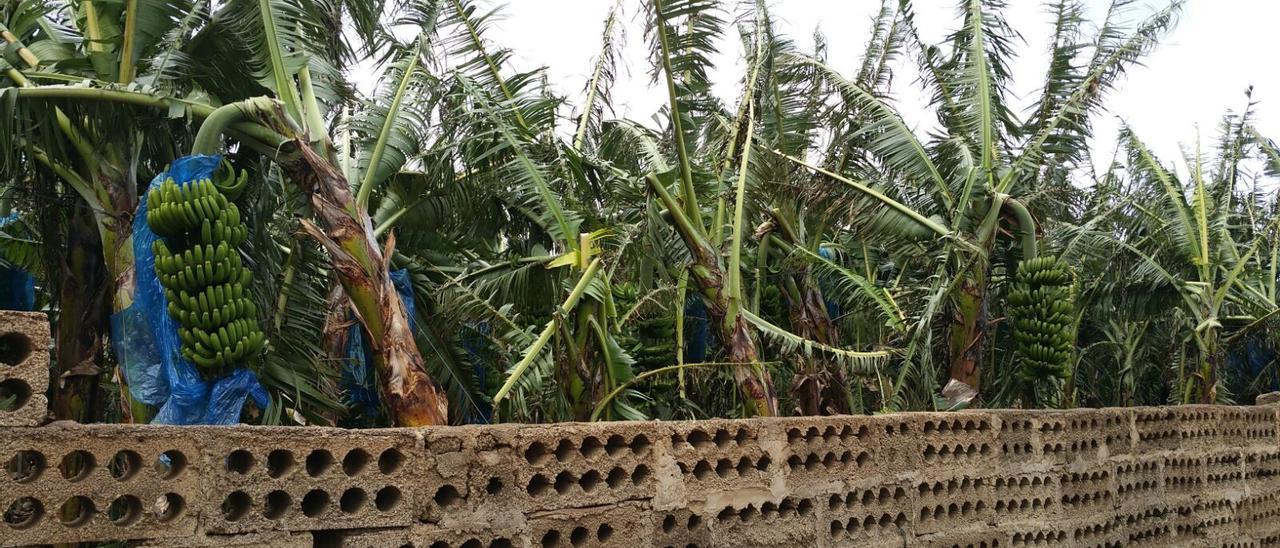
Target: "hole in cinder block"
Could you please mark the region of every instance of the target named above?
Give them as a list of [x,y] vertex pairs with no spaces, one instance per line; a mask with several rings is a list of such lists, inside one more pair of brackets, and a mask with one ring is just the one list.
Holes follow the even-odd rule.
[[513,548],[513,544],[509,539],[503,538],[493,540],[489,545],[489,548]]
[[623,469],[619,467],[613,467],[606,478],[606,484],[611,488],[617,488],[627,479],[627,472]]
[[250,495],[243,491],[234,491],[225,498],[221,506],[221,511],[224,517],[227,521],[234,522],[238,521],[246,515],[253,504]]
[[609,456],[617,456],[627,448],[627,443],[624,437],[615,433],[609,437],[605,445],[605,449]]
[[385,475],[389,475],[398,471],[402,466],[404,462],[404,455],[397,448],[390,448],[383,451],[378,458],[378,463],[379,471]]
[[0,382],[0,412],[11,411],[15,411],[25,406],[30,399],[32,392],[31,388],[25,381],[18,379],[10,379]]
[[541,545],[545,548],[551,548],[559,545],[561,536],[559,531],[554,529],[546,532],[541,539]]
[[562,471],[555,477],[554,488],[559,494],[565,494],[576,481],[573,475],[567,471]]
[[728,430],[722,429],[716,430],[713,440],[714,444],[719,448],[726,448],[729,444],[734,439]]
[[[436,541],[430,545],[430,548],[450,548],[449,542],[441,541]],[[410,544],[405,546],[412,547],[414,545]]]
[[39,500],[32,497],[23,497],[12,502],[5,511],[3,515],[4,522],[11,528],[20,530],[29,528],[37,524],[43,516],[44,510],[42,503]]
[[596,536],[599,541],[604,542],[609,540],[612,536],[614,531],[612,527],[609,524],[605,523],[600,525],[597,529]]
[[551,482],[546,477],[541,474],[536,474],[531,479],[527,487],[527,492],[532,496],[540,496],[546,494],[550,488]]
[[334,458],[329,451],[322,449],[315,449],[307,457],[305,461],[305,467],[308,474],[312,477],[317,477],[328,471],[334,463]]
[[362,472],[367,465],[371,457],[365,450],[357,448],[350,451],[344,457],[342,466],[344,474],[350,477],[355,476]]
[[438,506],[442,508],[448,508],[453,506],[462,502],[463,498],[455,486],[446,484],[437,489],[433,499]]
[[631,440],[629,446],[632,453],[638,457],[646,457],[652,444],[651,440],[645,434],[640,434]]
[[88,477],[92,472],[95,464],[95,460],[92,454],[86,451],[77,450],[67,454],[63,458],[59,467],[60,472],[65,479],[72,482],[80,481]]
[[579,450],[582,456],[586,458],[592,458],[601,454],[604,450],[604,445],[596,436],[588,436],[583,440]]
[[66,500],[59,510],[59,517],[64,526],[71,528],[79,527],[88,523],[92,518],[96,510],[91,499],[84,496],[74,496]]
[[736,512],[733,507],[726,507],[717,514],[717,520],[723,523],[728,521],[732,518],[736,516]]
[[459,548],[483,548],[483,544],[478,539],[472,538],[461,544]]
[[525,450],[525,458],[528,463],[535,465],[539,465],[545,463],[550,457],[550,452],[545,444],[541,442],[534,442]]
[[11,332],[0,335],[0,364],[11,366],[16,366],[21,364],[26,361],[33,351],[34,346],[30,338],[22,333]]
[[691,531],[701,526],[702,522],[701,517],[695,514],[689,517],[686,524],[686,528]]
[[158,456],[153,466],[156,474],[160,479],[167,480],[175,478],[185,469],[187,462],[185,455],[181,452],[176,450],[169,450]]
[[704,431],[700,429],[696,429],[689,432],[686,436],[686,442],[692,446],[699,449],[708,448],[713,444],[709,435]]
[[582,546],[588,540],[589,532],[585,527],[578,526],[573,529],[570,534],[570,542],[572,546]]
[[504,483],[500,478],[494,477],[490,478],[485,488],[486,493],[490,495],[497,495],[501,493],[504,488]]
[[266,519],[277,520],[283,517],[292,502],[290,495],[287,492],[280,490],[269,492],[266,498],[263,514]]
[[132,478],[142,467],[142,460],[139,454],[130,450],[120,450],[113,458],[108,467],[109,471],[113,478],[120,481],[126,481]]
[[225,468],[227,472],[235,473],[243,475],[248,474],[251,470],[255,461],[254,455],[246,449],[237,449],[228,454],[225,460]]
[[375,506],[381,511],[389,511],[398,506],[402,498],[401,491],[397,488],[393,486],[388,486],[381,489],[376,493],[375,500]]
[[339,505],[341,512],[349,514],[359,512],[364,506],[369,498],[363,489],[357,488],[350,488],[345,491],[340,498]]
[[32,450],[22,450],[14,454],[6,464],[6,471],[10,479],[17,483],[29,483],[39,478],[47,466],[44,455],[38,451]]
[[276,478],[280,478],[285,476],[292,472],[296,465],[294,456],[291,451],[284,449],[276,449],[269,453],[267,459],[267,468],[269,477]]
[[669,534],[675,529],[676,525],[676,519],[674,515],[667,514],[664,518],[661,526],[663,533]]
[[596,489],[602,481],[600,473],[595,470],[590,470],[581,476],[578,482],[583,491],[589,493]]
[[576,446],[571,440],[565,439],[561,439],[554,453],[557,461],[564,462],[569,460],[576,451]]
[[156,499],[153,507],[153,511],[156,516],[157,521],[164,523],[174,520],[182,514],[185,508],[185,499],[181,496],[175,493],[167,493]]
[[645,482],[651,477],[652,473],[650,469],[647,465],[640,465],[631,473],[631,482],[635,485],[639,485]]
[[703,480],[709,477],[713,470],[709,461],[705,460],[700,460],[695,466],[693,473],[696,479]]
[[316,517],[322,515],[328,508],[330,501],[330,497],[329,493],[321,489],[313,489],[304,496],[301,502],[301,508],[305,516],[310,517]]
[[107,516],[115,525],[123,527],[131,525],[137,521],[141,516],[142,512],[142,503],[137,497],[130,495],[122,495],[114,500],[109,506],[107,510]]

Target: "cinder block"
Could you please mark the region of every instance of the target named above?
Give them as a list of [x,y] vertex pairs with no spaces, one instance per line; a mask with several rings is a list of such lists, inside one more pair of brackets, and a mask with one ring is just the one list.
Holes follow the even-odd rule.
[[294,533],[279,531],[274,532],[233,535],[211,535],[197,534],[187,538],[177,539],[166,539],[162,541],[147,541],[137,545],[141,548],[302,548],[311,548],[317,545],[314,535],[308,532]]
[[936,533],[965,526],[972,523],[991,521],[995,514],[996,489],[992,478],[964,475],[964,470],[956,470],[957,476],[932,480],[924,480],[914,484],[914,503],[912,515],[914,519],[914,531],[918,534]]
[[345,548],[376,548],[391,547],[414,548],[506,548],[534,546],[528,543],[523,531],[517,532],[506,531],[490,528],[446,528],[431,524],[420,524],[405,528],[338,531],[328,532],[324,537],[327,543],[316,542],[315,546],[341,546]]
[[819,500],[812,498],[784,497],[776,501],[768,501],[761,504],[750,503],[740,506],[728,506],[720,510],[710,522],[710,533],[713,546],[773,547],[778,546],[815,546],[820,544],[818,511]]
[[230,428],[190,427],[182,431],[204,440],[203,455],[207,464],[201,510],[203,526],[212,533],[227,534],[278,530],[299,531],[405,526],[415,524],[431,488],[417,480],[426,476],[427,458],[419,431],[408,429],[352,430],[311,427],[292,428],[239,426]]
[[49,385],[50,363],[49,359],[50,335],[47,316],[43,313],[2,311],[0,315],[0,404],[5,404],[0,410],[0,427],[25,426],[36,426],[43,423],[48,413],[47,389]]
[[768,422],[767,435],[762,435],[764,448],[781,447],[782,451],[774,453],[774,460],[783,464],[777,468],[785,483],[787,492],[793,495],[819,497],[844,491],[850,482],[881,476],[875,465],[882,440],[871,430],[878,425],[873,418],[861,416],[843,416],[839,417],[814,417],[779,419]]
[[663,546],[684,547],[692,545],[697,546],[711,546],[711,541],[709,521],[718,518],[714,515],[710,517],[698,514],[686,509],[675,510],[655,513],[653,521],[654,529],[652,533],[653,546]]
[[503,505],[519,500],[527,512],[597,506],[625,500],[652,499],[657,491],[657,454],[660,450],[658,441],[664,435],[655,422],[627,422],[623,423],[602,423],[523,426],[516,429],[495,431],[497,445],[508,449],[496,460],[504,468],[515,471],[514,484],[519,487],[510,495],[502,497]]
[[1166,457],[1160,454],[1152,456],[1137,455],[1113,459],[1112,463],[1116,488],[1116,503],[1121,508],[1142,508],[1154,501],[1162,501],[1166,495],[1166,486],[1163,468]]
[[1061,492],[1058,475],[1048,472],[1028,474],[1000,475],[986,479],[992,493],[990,506],[994,522],[1002,524],[1047,520],[1057,512],[1061,499]]
[[776,431],[765,428],[767,421],[712,420],[708,421],[660,423],[662,441],[656,465],[662,488],[654,501],[654,507],[661,510],[683,507],[715,511],[726,506],[764,503],[786,494],[782,486],[781,469],[788,464],[775,460],[783,454],[783,440],[778,437],[760,439]]
[[5,513],[5,524],[0,526],[0,546],[75,542],[87,540],[176,539],[191,537],[196,531],[200,501],[206,497],[201,484],[208,473],[196,438],[189,429],[154,426],[62,425],[28,429],[0,429],[0,456],[6,464],[1,500]]
[[587,547],[620,547],[653,546],[653,513],[650,508],[639,503],[623,502],[610,507],[539,512],[531,515],[528,523],[529,537],[533,545],[550,548]]
[[917,546],[923,548],[999,548],[1005,545],[1008,535],[999,529],[980,524],[963,527],[951,528],[946,530],[917,537],[914,542],[909,542],[907,546]]

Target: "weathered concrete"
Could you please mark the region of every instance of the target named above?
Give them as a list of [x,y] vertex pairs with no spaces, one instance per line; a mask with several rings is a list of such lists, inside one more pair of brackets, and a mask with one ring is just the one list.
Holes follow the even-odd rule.
[[[8,509],[0,529],[0,546],[132,539],[146,546],[386,546],[475,547],[598,546],[925,546],[930,547],[1083,546],[1280,547],[1280,405],[1248,407],[1201,406],[1059,411],[1000,410],[851,417],[356,430],[306,428],[77,425],[16,426],[0,429],[0,458],[9,464],[0,480],[0,505]],[[47,366],[47,328],[0,315],[0,339],[8,329],[34,341],[30,354],[17,362]],[[34,373],[21,368],[13,376],[38,386]]]

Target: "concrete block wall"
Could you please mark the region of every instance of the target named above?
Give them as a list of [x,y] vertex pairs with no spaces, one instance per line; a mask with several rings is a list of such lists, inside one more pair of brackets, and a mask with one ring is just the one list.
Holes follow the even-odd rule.
[[[908,546],[935,547],[1099,546],[1280,547],[1280,405],[1244,407],[1201,406],[1059,411],[1001,410],[849,417],[348,430],[326,428],[188,427],[60,424],[0,427],[0,511],[0,546],[122,540],[145,546],[332,546],[509,547]],[[24,324],[0,322],[0,328],[20,330]],[[41,349],[39,332],[24,332]]]

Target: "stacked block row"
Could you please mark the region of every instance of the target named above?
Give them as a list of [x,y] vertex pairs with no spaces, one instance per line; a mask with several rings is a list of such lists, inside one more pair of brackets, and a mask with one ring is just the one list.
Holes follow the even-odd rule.
[[1280,546],[1280,407],[1185,407],[1058,411],[980,411],[851,417],[543,425],[512,425],[351,431],[325,428],[98,426],[56,425],[0,429],[0,456],[6,460],[0,545],[133,540],[156,545],[307,545],[463,547],[550,546],[1249,546]]
[[1120,547],[1125,546],[1280,547],[1280,406],[1205,406],[1055,411],[1005,410],[807,418],[346,430],[329,428],[189,427],[54,424],[41,426],[47,369],[48,329],[39,315],[0,315],[0,378],[27,395],[1,422],[0,546],[127,540],[141,546],[331,546],[512,547],[909,546],[962,548],[1038,546]]

